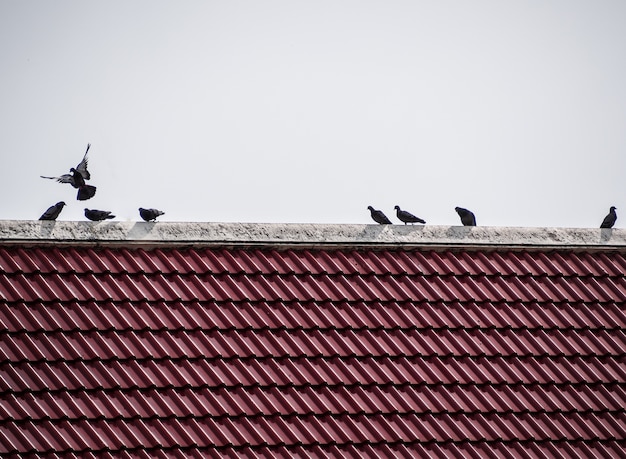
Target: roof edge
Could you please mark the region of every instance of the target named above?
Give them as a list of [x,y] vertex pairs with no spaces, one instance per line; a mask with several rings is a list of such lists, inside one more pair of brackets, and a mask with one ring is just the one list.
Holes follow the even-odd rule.
[[626,229],[611,229],[528,227],[478,227],[418,225],[328,224],[232,223],[204,222],[119,222],[0,220],[0,244],[6,245],[23,244],[138,245],[143,246],[184,245],[254,246],[343,247],[398,247],[525,248],[559,248],[609,250],[626,250]]

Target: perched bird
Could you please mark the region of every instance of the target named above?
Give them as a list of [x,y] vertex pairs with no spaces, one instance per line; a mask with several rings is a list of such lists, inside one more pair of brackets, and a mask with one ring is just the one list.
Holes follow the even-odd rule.
[[611,205],[609,213],[604,219],[600,227],[601,228],[612,228],[616,222],[617,216],[615,210],[616,212],[616,207],[612,206]]
[[90,179],[90,174],[87,169],[88,159],[87,155],[90,147],[88,143],[86,151],[82,160],[75,168],[70,168],[70,174],[64,174],[58,177],[44,176],[40,176],[43,178],[55,180],[60,183],[70,183],[73,187],[78,189],[77,200],[86,200],[92,198],[96,192],[96,186],[88,185],[84,182]]
[[107,219],[112,219],[116,217],[109,211],[105,211],[85,208],[84,211],[85,216],[90,220],[95,221],[99,221]]
[[54,220],[58,217],[66,203],[62,201],[61,201],[50,207],[40,216],[39,220]]
[[368,206],[369,211],[370,209],[372,219],[376,222],[380,224],[392,224],[392,223],[385,215],[382,211],[374,209],[372,206]]
[[143,220],[148,221],[155,221],[156,218],[161,215],[164,215],[164,212],[161,211],[153,208],[148,209],[142,208],[140,206],[139,211],[140,215]]
[[470,211],[466,209],[459,207],[455,207],[455,211],[457,212],[461,219],[462,224],[465,226],[476,226],[476,219],[474,214]]
[[393,208],[396,210],[397,214],[397,218],[406,224],[409,223],[420,223],[424,224],[426,223],[423,219],[419,218],[408,212],[400,209],[401,208],[397,205]]

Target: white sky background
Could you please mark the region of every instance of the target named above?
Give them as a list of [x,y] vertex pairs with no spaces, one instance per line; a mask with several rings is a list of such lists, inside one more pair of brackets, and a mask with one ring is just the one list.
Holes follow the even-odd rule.
[[[138,207],[155,207],[167,212],[160,220],[183,221],[343,223],[372,223],[367,205],[381,209],[396,223],[393,206],[397,204],[435,225],[460,225],[455,205],[475,211],[479,225],[597,227],[612,204],[626,217],[626,4],[623,0],[425,1],[252,1],[86,1],[0,0],[0,154],[2,169],[0,219],[37,219],[47,207],[63,199],[68,204],[58,220],[84,220],[84,207],[114,211],[119,220],[139,220]],[[61,175],[79,163],[88,142],[92,143],[89,167],[98,194],[90,201],[78,202],[72,186],[41,179],[38,175]]]

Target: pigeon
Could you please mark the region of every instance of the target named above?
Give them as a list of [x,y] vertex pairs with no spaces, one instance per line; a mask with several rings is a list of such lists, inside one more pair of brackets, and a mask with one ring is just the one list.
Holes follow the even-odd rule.
[[109,211],[105,211],[85,208],[84,211],[85,216],[90,220],[95,221],[99,221],[107,219],[112,219],[116,217]]
[[368,206],[369,211],[370,209],[372,219],[376,222],[380,224],[392,224],[392,223],[385,215],[382,211],[374,209],[372,206]]
[[455,207],[455,211],[457,212],[461,219],[462,224],[465,226],[476,226],[476,219],[474,214],[470,211],[466,209],[459,207]]
[[149,221],[155,221],[156,218],[161,215],[164,215],[164,212],[161,211],[153,208],[148,209],[142,208],[140,206],[139,211],[140,215],[142,219],[148,222]]
[[601,228],[612,228],[616,222],[617,216],[615,210],[616,212],[616,207],[612,206],[611,205],[609,213],[604,219],[600,227]]
[[90,174],[87,169],[88,159],[87,155],[90,147],[88,143],[86,151],[82,160],[75,168],[70,168],[70,174],[64,174],[58,177],[44,176],[40,176],[43,178],[55,180],[60,183],[68,183],[78,190],[77,196],[77,200],[87,200],[93,197],[96,192],[96,186],[88,185],[84,182],[90,179]]
[[424,224],[426,223],[423,219],[419,218],[408,212],[400,209],[400,208],[397,204],[394,208],[397,212],[397,218],[402,221],[405,225],[408,223],[420,223]]
[[39,220],[54,220],[58,217],[66,203],[62,201],[61,201],[50,207],[40,216]]

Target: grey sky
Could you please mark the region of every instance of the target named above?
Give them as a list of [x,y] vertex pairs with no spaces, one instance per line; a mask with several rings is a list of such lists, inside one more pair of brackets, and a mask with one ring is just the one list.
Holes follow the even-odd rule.
[[[1,219],[37,219],[47,207],[62,199],[68,204],[59,220],[84,220],[83,207],[111,210],[122,220],[139,220],[138,207],[158,207],[166,212],[162,220],[336,223],[371,223],[367,206],[379,207],[396,223],[393,206],[397,204],[434,224],[458,224],[455,205],[474,209],[479,225],[597,227],[612,204],[626,214],[625,174],[626,166],[626,3],[622,1],[306,1],[56,1],[0,0],[0,155],[3,167]],[[41,179],[39,175],[60,175],[79,162],[89,141],[91,182],[99,188],[95,198],[79,203],[72,187]]]

